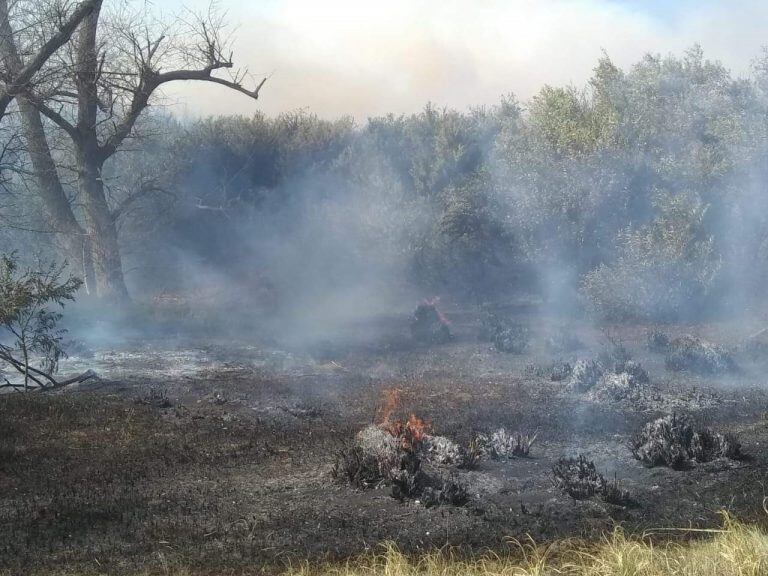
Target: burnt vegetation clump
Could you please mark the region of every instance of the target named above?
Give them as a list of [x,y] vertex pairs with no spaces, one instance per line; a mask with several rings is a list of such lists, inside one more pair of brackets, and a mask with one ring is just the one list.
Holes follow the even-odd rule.
[[476,439],[476,442],[484,454],[495,460],[507,458],[528,457],[537,438],[537,434],[532,435],[520,433],[511,433],[504,428],[500,428],[489,435],[483,434],[479,434]]
[[376,488],[388,486],[393,497],[399,500],[416,500],[427,506],[446,504],[461,506],[469,500],[467,488],[451,470],[456,469],[469,469],[475,466],[479,457],[477,453],[463,448],[444,437],[427,435],[422,430],[420,421],[412,417],[408,422],[387,422],[381,425],[370,425],[359,432],[353,446],[338,452],[332,472],[334,478],[358,488]]
[[698,427],[688,415],[673,414],[647,423],[639,433],[631,441],[631,450],[634,457],[649,467],[664,466],[679,470],[687,469],[698,463],[704,463],[720,458],[739,460],[745,458],[740,443],[735,435],[718,433],[706,428]]
[[528,348],[530,341],[530,332],[526,326],[512,319],[501,312],[488,310],[483,315],[480,336],[481,340],[487,341],[491,343],[497,351],[502,352],[518,354],[524,353]]
[[698,337],[691,335],[686,335],[671,341],[668,347],[665,363],[668,369],[674,371],[687,371],[699,374],[722,374],[736,371],[737,367],[734,357],[728,350],[721,346]]
[[552,470],[554,485],[564,493],[577,500],[584,500],[597,496],[606,502],[618,505],[628,505],[631,501],[629,490],[623,489],[616,478],[611,482],[607,480],[597,469],[593,461],[589,460],[582,454],[575,458],[561,458],[554,463]]

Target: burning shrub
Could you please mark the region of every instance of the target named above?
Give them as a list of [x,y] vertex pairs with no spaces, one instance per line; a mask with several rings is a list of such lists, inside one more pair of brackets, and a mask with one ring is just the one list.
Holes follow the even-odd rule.
[[742,457],[741,446],[734,435],[722,435],[707,429],[696,430],[690,417],[674,414],[648,423],[639,434],[632,439],[631,448],[633,456],[648,466],[665,466],[675,469],[684,469],[689,467],[695,462],[706,462],[722,457],[737,459]]
[[527,457],[536,438],[536,434],[532,435],[522,434],[518,433],[514,434],[509,433],[506,429],[500,428],[489,436],[483,435],[478,435],[477,442],[484,452],[494,459],[521,457]]
[[594,360],[578,360],[573,367],[568,385],[569,390],[580,392],[586,392],[596,385],[605,372],[603,366],[598,362]]
[[668,336],[662,332],[657,330],[653,330],[648,333],[646,337],[647,341],[647,347],[649,351],[657,353],[666,353],[668,350],[670,345],[670,341]]
[[736,364],[731,354],[723,348],[715,344],[691,335],[687,335],[676,339],[670,343],[666,360],[667,368],[674,371],[689,371],[701,374],[719,374],[736,370]]
[[454,339],[450,329],[450,324],[445,316],[438,310],[437,306],[438,298],[434,299],[425,301],[419,305],[415,311],[410,327],[413,338],[418,342],[434,344],[445,343]]
[[435,468],[423,469],[428,465],[440,467],[462,467],[468,465],[470,457],[464,449],[447,438],[425,434],[426,423],[412,415],[409,420],[397,422],[387,421],[380,425],[370,425],[358,433],[353,447],[339,453],[332,472],[334,477],[361,489],[389,485],[393,497],[399,499],[419,499],[428,506],[447,503],[461,506],[468,498],[467,489],[452,476],[447,476]]
[[630,502],[630,495],[628,491],[621,488],[620,483],[615,478],[613,482],[608,482],[598,470],[593,462],[580,454],[577,458],[560,458],[553,466],[554,485],[564,493],[577,500],[582,500],[597,496],[609,503],[620,505],[624,505]]

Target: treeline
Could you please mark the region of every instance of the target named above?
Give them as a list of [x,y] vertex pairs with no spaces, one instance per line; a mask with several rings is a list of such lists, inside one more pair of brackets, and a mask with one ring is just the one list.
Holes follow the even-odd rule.
[[190,122],[155,115],[148,124],[155,129],[139,148],[122,154],[105,168],[106,182],[152,181],[154,190],[133,204],[119,231],[130,285],[136,293],[179,289],[201,276],[229,283],[270,281],[281,294],[305,294],[308,288],[333,291],[357,284],[393,283],[414,286],[426,294],[448,293],[474,303],[534,292],[563,309],[584,307],[609,318],[692,316],[751,304],[766,281],[768,251],[768,57],[756,60],[750,78],[737,78],[695,46],[681,57],[649,55],[625,71],[603,56],[585,87],[545,87],[525,105],[508,96],[496,106],[461,112],[429,105],[416,115],[375,117],[358,127],[350,118],[327,122],[303,111],[270,118],[264,116],[213,118]]

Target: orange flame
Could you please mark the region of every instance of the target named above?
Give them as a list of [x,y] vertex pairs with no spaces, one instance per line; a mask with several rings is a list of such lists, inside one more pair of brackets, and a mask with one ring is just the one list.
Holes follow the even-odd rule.
[[384,396],[384,401],[378,411],[377,418],[377,422],[380,424],[385,424],[389,422],[392,415],[395,411],[400,403],[402,390],[394,388],[385,390],[383,394]]
[[444,313],[438,309],[437,305],[440,301],[440,296],[435,296],[430,299],[425,299],[423,302],[425,305],[434,307],[435,311],[436,312],[441,323],[449,327],[451,324],[450,320],[446,317]]
[[384,401],[379,411],[379,426],[394,437],[401,439],[402,447],[407,450],[413,449],[417,444],[421,442],[430,430],[430,424],[412,413],[406,421],[400,420],[392,420],[392,415],[399,405],[401,398],[401,389],[389,389],[384,391]]

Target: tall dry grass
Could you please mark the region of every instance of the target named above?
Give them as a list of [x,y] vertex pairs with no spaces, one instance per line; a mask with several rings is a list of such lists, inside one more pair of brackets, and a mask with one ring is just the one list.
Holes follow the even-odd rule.
[[506,556],[490,555],[469,559],[457,555],[448,549],[416,557],[405,556],[392,545],[385,545],[380,553],[360,557],[336,564],[313,565],[307,564],[289,569],[283,576],[560,576],[665,576],[670,575],[693,576],[768,576],[768,532],[742,524],[725,515],[723,529],[702,531],[701,538],[689,542],[654,545],[648,535],[628,536],[619,528],[598,543],[589,545],[568,540],[545,547],[523,542],[515,542],[516,553]]

